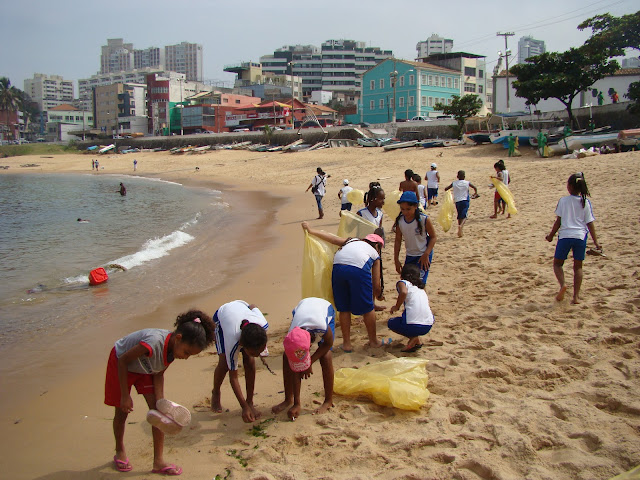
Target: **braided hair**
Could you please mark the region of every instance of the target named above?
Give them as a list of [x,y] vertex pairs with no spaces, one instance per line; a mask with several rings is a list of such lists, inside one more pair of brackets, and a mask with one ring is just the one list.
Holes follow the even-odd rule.
[[573,193],[574,191],[581,196],[581,202],[584,209],[586,202],[586,197],[590,195],[583,172],[579,172],[571,175],[568,180],[568,185]]
[[378,197],[379,193],[383,191],[382,187],[381,187],[379,182],[371,182],[369,186],[369,191],[365,193],[364,198],[364,204],[367,206]]

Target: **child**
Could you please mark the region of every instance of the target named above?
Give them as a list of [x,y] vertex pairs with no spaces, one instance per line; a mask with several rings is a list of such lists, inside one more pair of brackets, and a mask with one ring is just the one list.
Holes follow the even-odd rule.
[[436,163],[432,163],[430,167],[430,171],[426,172],[425,177],[427,180],[427,209],[429,205],[438,205],[437,199],[438,195],[438,188],[440,179],[439,174]]
[[[494,178],[500,181],[506,185],[510,184],[509,183],[509,173],[503,161],[504,160],[500,160],[494,164],[494,168],[496,172],[496,176],[492,176],[489,178]],[[503,215],[505,211],[506,203],[499,194],[497,189],[494,194],[494,214],[489,217],[493,219],[497,218],[497,213],[500,207]],[[510,214],[508,214],[507,218],[510,218]]]
[[357,214],[381,228],[382,226],[383,211],[381,209],[385,201],[385,193],[384,191],[378,182],[371,182],[369,190],[364,196],[365,208],[359,210]]
[[410,169],[406,169],[404,173],[406,179],[399,184],[399,192],[409,191],[414,192],[419,197],[418,187],[417,183],[413,179],[414,172]]
[[349,201],[347,197],[349,192],[350,192],[354,189],[349,186],[349,180],[344,178],[343,183],[344,187],[338,192],[338,197],[341,201],[341,211],[346,210],[351,211],[352,205]]
[[458,230],[457,234],[459,238],[463,236],[463,226],[466,221],[470,202],[469,191],[469,187],[474,188],[474,197],[478,195],[476,187],[468,181],[465,180],[465,171],[459,170],[457,176],[458,180],[452,182],[445,190],[446,191],[453,188],[453,195],[456,206],[458,223]]
[[437,239],[434,227],[428,216],[418,210],[418,199],[414,192],[404,192],[397,202],[400,206],[401,211],[395,221],[394,227],[396,232],[394,248],[394,259],[397,273],[401,274],[402,266],[399,260],[400,249],[404,237],[406,253],[405,264],[414,264],[420,266],[420,280],[426,283],[433,254],[433,249]]
[[554,258],[553,267],[555,275],[560,285],[560,289],[556,297],[557,302],[563,300],[567,288],[565,282],[563,267],[564,262],[567,258],[571,249],[573,253],[574,263],[573,267],[574,273],[573,304],[580,303],[579,295],[583,276],[582,265],[586,252],[587,232],[590,233],[597,250],[602,250],[597,240],[591,203],[586,197],[590,195],[583,173],[577,173],[570,176],[567,183],[567,189],[570,195],[561,198],[558,202],[555,212],[557,217],[550,233],[546,236],[546,240],[551,242],[556,233],[559,232]]
[[[253,400],[256,370],[254,357],[258,357],[266,349],[268,323],[262,313],[257,307],[240,300],[236,300],[221,306],[214,315],[216,348],[219,356],[219,361],[214,373],[213,386],[211,404],[211,410],[217,413],[222,413],[220,389],[226,375],[229,371],[230,383],[233,391],[242,409],[242,418],[247,424],[260,418],[261,414],[253,405]],[[243,396],[238,377],[238,368],[237,361],[238,351],[242,351],[243,365],[245,372],[246,398]]]
[[314,195],[316,199],[319,216],[318,219],[322,219],[324,215],[322,203],[322,199],[325,194],[326,185],[328,177],[321,167],[316,167],[317,174],[312,180],[310,184],[307,188],[305,192],[311,190]]
[[418,191],[419,205],[424,209],[426,208],[426,204],[425,189],[424,185],[422,184],[422,180],[420,176],[419,175],[414,173],[413,177],[412,177],[415,182],[416,182],[418,187]]
[[403,268],[401,274],[401,280],[397,282],[396,288],[398,292],[398,298],[396,304],[389,310],[392,314],[400,309],[403,303],[405,308],[401,317],[396,317],[388,319],[388,328],[394,332],[409,338],[409,342],[403,352],[414,352],[423,346],[420,340],[420,335],[425,335],[432,329],[434,318],[429,305],[429,301],[420,277],[420,270],[418,266],[413,264],[406,264]]
[[[323,403],[314,413],[323,413],[333,406],[332,399],[334,376],[331,350],[333,345],[335,333],[335,311],[332,305],[325,299],[313,297],[302,299],[292,312],[293,318],[287,335],[284,340],[283,373],[285,400],[272,408],[272,412],[276,414],[292,404],[286,415],[292,420],[299,416],[301,408],[300,399],[301,378],[307,378],[313,373],[312,364],[319,359],[322,371],[325,395]],[[319,338],[318,348],[312,356],[310,353],[310,345]]]
[[[164,372],[174,359],[186,359],[193,355],[197,355],[214,342],[214,325],[210,317],[198,310],[191,310],[177,317],[174,332],[167,330],[149,328],[132,333],[117,341],[111,351],[107,367],[105,386],[105,404],[115,407],[113,426],[115,439],[116,453],[113,460],[116,469],[121,472],[130,472],[133,468],[127,457],[123,439],[128,414],[133,411],[133,403],[130,393],[131,386],[135,385],[137,392],[143,395],[150,409],[156,409],[156,403],[164,397]],[[153,472],[168,475],[180,475],[182,470],[179,466],[165,462],[163,455],[164,433],[154,425],[152,432],[154,448]]]

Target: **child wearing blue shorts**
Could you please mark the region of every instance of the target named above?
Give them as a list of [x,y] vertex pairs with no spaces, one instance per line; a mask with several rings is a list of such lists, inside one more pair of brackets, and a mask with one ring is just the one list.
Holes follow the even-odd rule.
[[470,187],[474,189],[474,198],[478,195],[476,187],[465,179],[465,171],[461,170],[457,174],[457,180],[452,182],[450,185],[445,188],[445,192],[452,188],[453,188],[453,198],[456,205],[458,225],[458,237],[463,237],[463,226],[466,221],[470,202],[469,191]]

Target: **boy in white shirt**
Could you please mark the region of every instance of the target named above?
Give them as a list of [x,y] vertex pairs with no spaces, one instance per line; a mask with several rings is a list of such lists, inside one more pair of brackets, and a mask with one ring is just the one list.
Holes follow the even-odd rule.
[[469,187],[474,188],[474,198],[478,195],[476,187],[468,181],[465,180],[465,171],[459,170],[457,176],[458,180],[454,181],[444,189],[446,191],[453,188],[453,195],[456,206],[458,223],[458,237],[463,237],[463,226],[466,221],[470,202],[469,191]]

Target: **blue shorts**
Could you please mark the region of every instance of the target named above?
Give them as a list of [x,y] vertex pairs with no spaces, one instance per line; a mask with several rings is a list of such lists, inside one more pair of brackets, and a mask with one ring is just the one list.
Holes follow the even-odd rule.
[[467,215],[469,207],[470,201],[468,197],[466,200],[464,200],[456,202],[456,207],[458,215],[457,214],[457,219],[459,220],[467,218]]
[[433,197],[434,198],[438,197],[438,187],[434,188],[427,188],[428,201],[429,199],[430,201]]
[[373,289],[371,272],[354,266],[334,264],[332,274],[332,287],[336,309],[340,312],[350,312],[356,315],[362,315],[370,312],[374,309],[373,296]]
[[352,205],[352,203],[348,202],[346,203],[342,203],[341,206],[341,211],[344,210],[346,210],[351,211]]
[[411,324],[407,324],[406,319],[406,311],[403,311],[402,317],[394,317],[389,319],[387,325],[389,330],[406,337],[410,338],[427,334],[431,329],[433,325]]
[[317,204],[318,209],[322,209],[322,200],[323,196],[315,194],[315,197]]
[[[332,332],[334,340],[335,342],[335,318],[336,314],[334,309],[331,305],[328,309],[328,315],[331,315],[331,320],[329,321],[328,326]],[[324,339],[322,337],[318,343],[318,346],[320,346],[324,343]],[[332,351],[333,349],[334,348],[329,349]]]
[[[420,278],[422,282],[426,284],[429,272],[429,270],[424,270],[420,264],[420,260],[421,256],[405,256],[405,264],[413,264],[417,265],[420,269]],[[429,255],[429,262],[432,263],[433,253],[433,249]]]
[[555,259],[564,260],[568,258],[569,251],[573,251],[573,259],[579,261],[584,261],[586,254],[587,235],[584,239],[567,238],[558,240],[554,256]]

